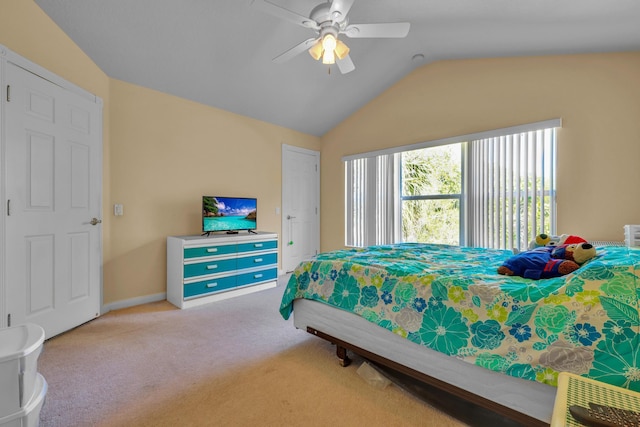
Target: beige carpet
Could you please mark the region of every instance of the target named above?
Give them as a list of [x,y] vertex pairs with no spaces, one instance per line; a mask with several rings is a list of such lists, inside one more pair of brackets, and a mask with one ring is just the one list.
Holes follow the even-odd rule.
[[41,415],[41,426],[334,426],[460,426],[467,425],[443,413],[394,384],[382,389],[372,387],[355,372],[363,361],[355,355],[353,364],[346,368],[340,367],[335,357],[335,349],[331,344],[293,327],[291,320],[285,321],[279,316],[278,308],[283,286],[269,290],[186,310],[178,310],[165,301],[111,312],[89,323],[47,341],[39,361],[39,369],[48,382],[49,389]]

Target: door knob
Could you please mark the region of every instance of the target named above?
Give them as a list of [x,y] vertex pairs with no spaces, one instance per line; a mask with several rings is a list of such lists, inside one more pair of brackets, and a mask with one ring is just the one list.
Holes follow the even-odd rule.
[[287,218],[288,220],[296,218],[295,216],[287,215]]
[[94,226],[100,223],[102,223],[102,220],[98,219],[94,217],[94,218],[91,219],[90,224]]

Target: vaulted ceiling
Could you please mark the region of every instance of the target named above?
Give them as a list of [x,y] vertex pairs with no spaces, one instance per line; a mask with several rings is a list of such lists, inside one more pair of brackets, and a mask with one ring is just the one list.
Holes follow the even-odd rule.
[[[339,36],[349,47],[355,70],[342,75],[334,64],[327,67],[304,52],[283,63],[274,63],[272,59],[306,39],[316,36],[314,31],[270,14],[249,0],[34,0],[109,77],[156,90],[313,135],[321,136],[417,67],[437,60],[470,58],[622,51],[640,51],[640,0],[355,0],[348,14],[349,23],[408,22],[412,25],[406,38],[351,38]],[[274,4],[306,17],[322,0],[269,0]]]

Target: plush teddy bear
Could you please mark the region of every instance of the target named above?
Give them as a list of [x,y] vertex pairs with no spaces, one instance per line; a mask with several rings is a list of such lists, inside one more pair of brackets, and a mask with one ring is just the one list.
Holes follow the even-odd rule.
[[530,250],[539,247],[550,246],[554,247],[564,245],[582,243],[587,241],[579,236],[564,234],[557,236],[549,235],[544,233],[540,233],[534,238],[529,243],[528,249]]
[[582,243],[566,244],[553,248],[550,256],[555,259],[560,259],[571,260],[575,262],[579,265],[583,264],[596,256],[596,250],[594,246],[583,241]]
[[[578,269],[579,265],[574,261],[569,259],[557,258],[551,257],[554,247],[544,246],[535,249],[519,253],[506,260],[497,270],[499,274],[511,276],[519,276],[535,280],[562,276],[570,273]],[[560,251],[555,255],[560,256]]]

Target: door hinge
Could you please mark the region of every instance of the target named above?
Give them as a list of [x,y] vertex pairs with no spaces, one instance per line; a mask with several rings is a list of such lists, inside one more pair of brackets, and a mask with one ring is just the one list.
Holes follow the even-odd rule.
[[6,94],[6,98],[7,102],[10,102],[11,97],[10,94],[10,85],[7,85]]
[[7,317],[7,327],[10,327],[11,325],[11,314],[8,314]]
[[7,202],[7,216],[10,216],[11,215],[10,208],[10,199],[8,199]]

